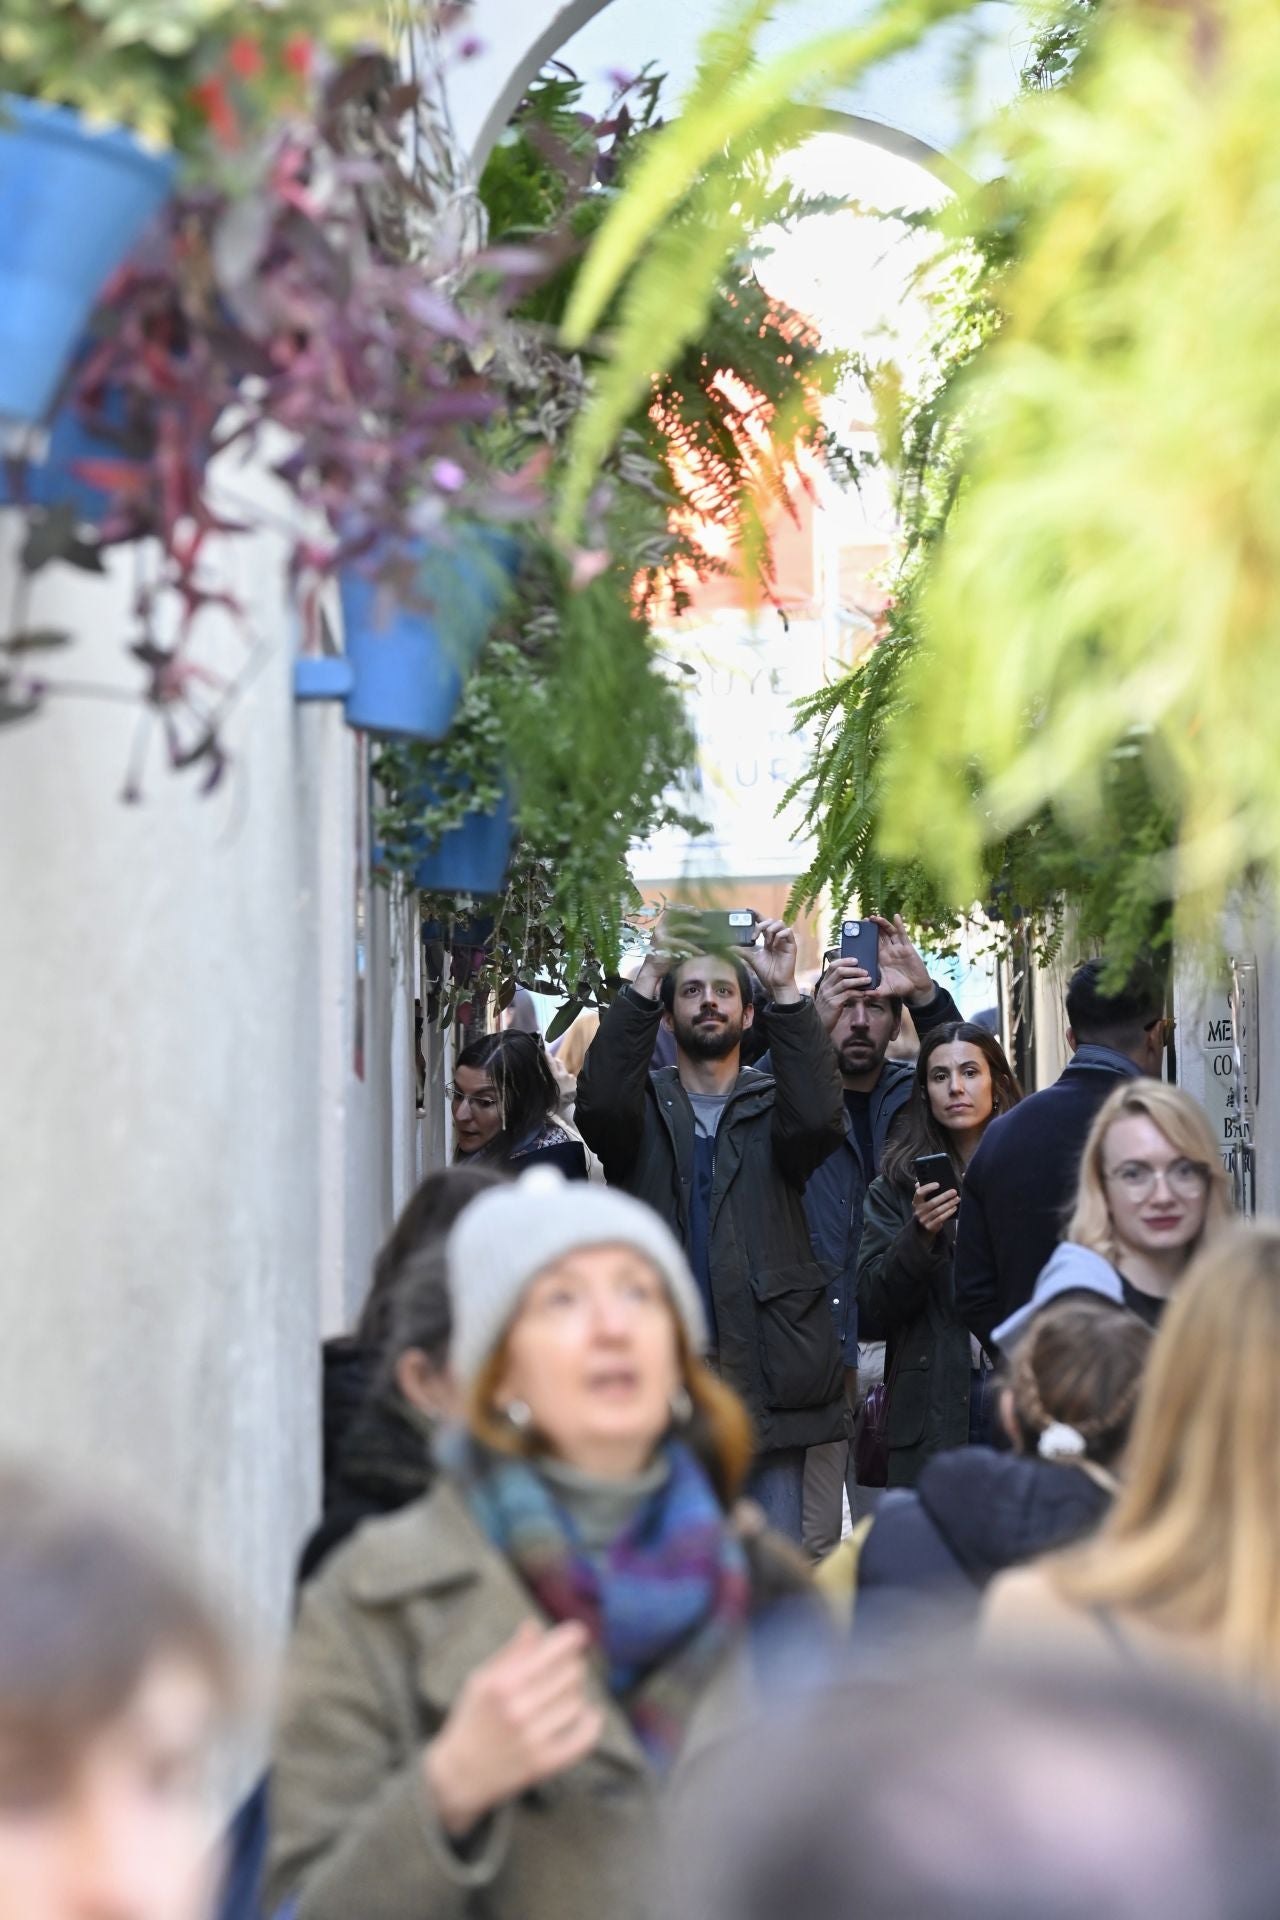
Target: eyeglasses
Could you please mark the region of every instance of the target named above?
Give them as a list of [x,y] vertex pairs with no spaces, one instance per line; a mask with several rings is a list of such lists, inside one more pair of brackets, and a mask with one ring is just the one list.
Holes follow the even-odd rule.
[[446,1090],[449,1101],[454,1108],[466,1102],[475,1112],[482,1113],[497,1112],[500,1107],[500,1099],[496,1093],[466,1093],[455,1085],[450,1085]]
[[1212,1172],[1206,1164],[1182,1158],[1158,1169],[1143,1161],[1128,1161],[1104,1172],[1105,1179],[1119,1187],[1128,1198],[1136,1202],[1144,1201],[1153,1191],[1158,1181],[1163,1178],[1171,1192],[1180,1198],[1194,1199],[1206,1192]]

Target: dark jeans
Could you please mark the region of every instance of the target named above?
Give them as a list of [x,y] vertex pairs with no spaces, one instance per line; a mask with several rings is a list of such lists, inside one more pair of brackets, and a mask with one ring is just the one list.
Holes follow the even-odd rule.
[[759,1454],[745,1491],[747,1496],[762,1508],[771,1527],[800,1546],[802,1538],[806,1448],[792,1447]]
[[969,1444],[986,1446],[990,1443],[995,1411],[994,1390],[995,1373],[987,1369],[973,1368],[971,1372],[971,1381],[969,1411]]

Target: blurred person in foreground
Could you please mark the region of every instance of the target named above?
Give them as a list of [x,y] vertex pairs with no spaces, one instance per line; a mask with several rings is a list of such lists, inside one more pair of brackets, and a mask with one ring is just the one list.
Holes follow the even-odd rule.
[[449,1366],[452,1315],[442,1243],[421,1248],[405,1260],[397,1275],[391,1330],[384,1343],[369,1390],[344,1435],[331,1480],[325,1486],[324,1515],[302,1551],[298,1573],[299,1583],[312,1579],[335,1550],[365,1521],[392,1513],[428,1492],[435,1475],[434,1445],[441,1423],[456,1413],[456,1397]]
[[[607,1008],[579,1076],[576,1117],[586,1142],[601,1159],[608,1182],[649,1204],[681,1242],[697,1282],[709,1330],[711,1363],[749,1409],[760,1450],[749,1489],[775,1527],[800,1542],[806,1448],[845,1431],[841,1356],[826,1299],[826,1275],[812,1245],[803,1199],[807,1181],[843,1140],[839,1072],[820,1015],[796,987],[797,944],[794,932],[781,921],[765,920],[756,928],[757,945],[714,954],[651,948],[636,977]],[[769,994],[770,1056],[759,1068],[743,1066],[742,1041],[756,1018],[750,978],[753,969]],[[670,1027],[677,1048],[677,1066],[650,1073],[654,1037],[661,1024]]]
[[306,1591],[288,1660],[274,1751],[269,1906],[295,1898],[299,1920],[452,1920],[482,1910],[488,1920],[631,1920],[652,1914],[650,1873],[662,1850],[662,1818],[690,1758],[734,1724],[754,1692],[748,1636],[793,1607],[817,1610],[799,1557],[732,1506],[751,1459],[750,1423],[738,1400],[699,1361],[706,1331],[697,1287],[678,1243],[649,1207],[600,1186],[569,1185],[542,1169],[470,1207],[449,1238],[448,1261],[454,1320],[452,1366],[467,1416],[429,1497],[390,1519],[367,1523]]
[[1151,965],[1140,966],[1116,993],[1102,992],[1105,962],[1095,958],[1076,969],[1066,994],[1067,1040],[1073,1056],[1054,1085],[1031,1095],[990,1129],[968,1172],[958,1226],[955,1259],[955,1306],[966,1326],[986,1344],[994,1328],[1029,1300],[1037,1278],[1049,1261],[1062,1234],[1076,1188],[1082,1150],[1097,1112],[1119,1084],[1146,1076],[1159,1080],[1166,1036],[1164,976]]
[[1099,1532],[1084,1546],[1001,1577],[988,1592],[983,1628],[992,1644],[1056,1639],[1122,1668],[1165,1661],[1215,1671],[1252,1695],[1280,1703],[1280,1226],[1232,1227],[1201,1254],[1167,1310],[1141,1390],[1121,1493]]
[[4,1920],[206,1920],[218,1865],[210,1774],[215,1741],[230,1706],[233,1668],[221,1630],[190,1588],[149,1545],[100,1511],[21,1473],[0,1473],[0,1913]]
[[[381,1371],[394,1328],[399,1294],[407,1273],[421,1255],[442,1246],[455,1220],[477,1196],[501,1184],[503,1176],[498,1170],[480,1165],[436,1169],[425,1177],[406,1204],[375,1261],[371,1286],[353,1332],[328,1339],[322,1347],[322,1456],[323,1516],[315,1535],[304,1549],[298,1577],[307,1577],[327,1549],[329,1539],[345,1537],[355,1482],[364,1482],[369,1437],[366,1428],[371,1402],[379,1392]],[[355,1458],[348,1456],[355,1434]]]
[[857,1561],[857,1632],[860,1637],[896,1628],[909,1609],[945,1607],[953,1618],[975,1620],[982,1595],[996,1574],[1093,1533],[1119,1490],[1122,1462],[1153,1335],[1136,1317],[1107,1301],[1082,1297],[1054,1301],[1035,1316],[1014,1352],[1007,1383],[998,1390],[999,1416],[1013,1451],[973,1445],[943,1453],[926,1464],[915,1490],[892,1490],[881,1503]]
[[1063,1240],[1037,1281],[1030,1302],[997,1326],[992,1337],[1000,1348],[1011,1346],[1039,1309],[1053,1299],[1084,1292],[1107,1297],[1155,1328],[1194,1257],[1232,1219],[1229,1182],[1204,1109],[1183,1089],[1144,1079],[1117,1087],[1096,1116],[1084,1147],[1073,1214]]
[[667,1913],[682,1920],[1274,1920],[1280,1889],[1280,1745],[1275,1724],[1210,1689],[1138,1668],[1107,1676],[1041,1667],[942,1665],[924,1660],[910,1675],[836,1684],[797,1714],[758,1725],[722,1748],[693,1784],[681,1810],[681,1835],[670,1865]]
[[[863,1339],[886,1341],[888,1487],[914,1486],[926,1462],[941,1451],[987,1438],[989,1360],[958,1317],[953,1301],[954,1226],[966,1172],[990,1124],[1019,1103],[1022,1091],[997,1040],[973,1023],[953,1022],[929,1029],[922,1043],[908,1097],[865,1202],[857,1275],[858,1324]],[[918,1178],[917,1162],[925,1156],[942,1157],[952,1184]]]

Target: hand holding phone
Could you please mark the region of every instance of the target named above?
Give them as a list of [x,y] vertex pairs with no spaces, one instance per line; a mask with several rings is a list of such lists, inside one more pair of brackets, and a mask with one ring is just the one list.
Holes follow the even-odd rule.
[[912,1201],[913,1215],[919,1228],[931,1237],[943,1229],[958,1213],[960,1202],[958,1183],[950,1157],[944,1153],[916,1157],[914,1164],[918,1183]]
[[839,953],[841,960],[855,960],[870,978],[870,991],[879,987],[881,976],[879,957],[880,929],[874,919],[847,919],[842,923]]
[[754,947],[759,929],[754,911],[747,909],[703,910],[673,905],[666,912],[663,922],[664,941],[685,955],[704,953],[723,954],[735,948]]
[[913,1162],[917,1181],[921,1185],[935,1184],[940,1190],[958,1191],[958,1183],[950,1156],[944,1153],[934,1153],[917,1157]]

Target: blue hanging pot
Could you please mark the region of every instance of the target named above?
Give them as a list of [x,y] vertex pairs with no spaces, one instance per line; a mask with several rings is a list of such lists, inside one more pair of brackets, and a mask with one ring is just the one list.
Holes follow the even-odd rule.
[[503,889],[514,838],[511,796],[505,792],[495,812],[487,814],[477,812],[467,816],[460,825],[443,834],[435,850],[424,856],[412,873],[414,887],[424,892],[494,895]]
[[150,153],[125,129],[89,130],[75,111],[6,95],[0,97],[0,416],[34,425],[46,417],[64,371],[105,282],[125,258],[171,191],[176,163],[173,155]]
[[[75,470],[80,463],[105,462],[141,471],[144,461],[123,452],[118,444],[90,431],[72,405],[61,406],[53,417],[43,458],[25,460],[20,490],[11,490],[6,473],[0,467],[0,506],[21,502],[46,509],[66,505],[73,507],[78,520],[96,525],[106,519],[112,505],[111,495]],[[123,394],[117,391],[106,394],[101,417],[112,426],[123,427],[125,414]]]
[[432,742],[443,740],[452,724],[466,679],[499,611],[518,563],[518,545],[507,533],[474,526],[459,534],[448,546],[419,541],[403,550],[411,569],[412,596],[395,603],[379,575],[387,560],[386,550],[375,551],[366,565],[348,567],[339,578],[346,650],[342,658],[306,656],[295,663],[295,695],[300,699],[342,698],[348,725],[379,735]]

